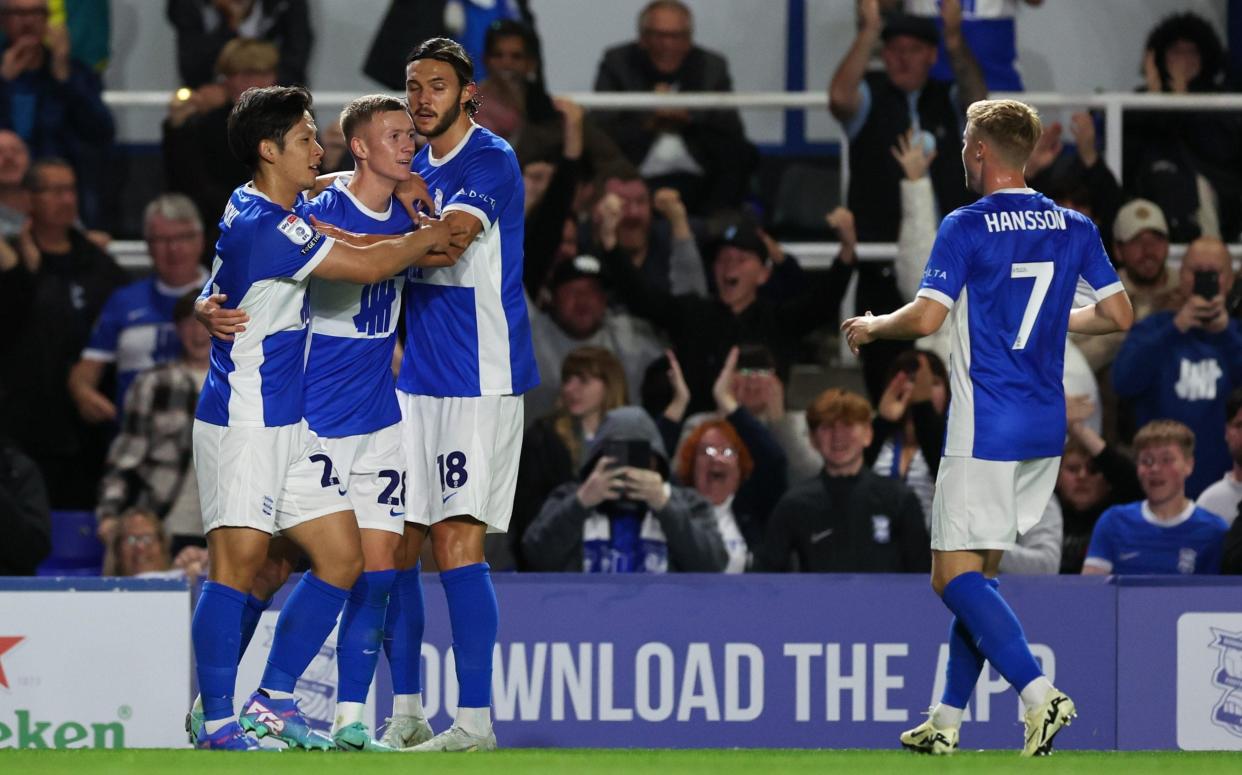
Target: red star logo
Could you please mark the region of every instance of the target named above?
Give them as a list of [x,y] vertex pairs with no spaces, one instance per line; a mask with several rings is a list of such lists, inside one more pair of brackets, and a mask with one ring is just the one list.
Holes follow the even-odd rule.
[[[0,656],[2,656],[24,639],[24,636],[0,636]],[[9,689],[9,684],[3,668],[3,664],[0,662],[0,685]]]

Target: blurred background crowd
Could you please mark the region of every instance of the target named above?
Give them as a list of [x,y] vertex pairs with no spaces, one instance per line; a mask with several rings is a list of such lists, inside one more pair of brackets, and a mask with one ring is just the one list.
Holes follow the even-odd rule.
[[[573,31],[541,27],[539,0],[393,0],[381,14],[368,51],[333,51],[338,66],[356,74],[357,92],[403,90],[406,51],[429,35],[455,36],[474,55],[483,106],[476,121],[510,141],[523,167],[526,199],[525,281],[542,384],[526,396],[526,433],[511,531],[488,541],[493,570],[592,572],[924,572],[930,565],[928,529],[950,390],[947,338],[870,345],[858,362],[841,358],[835,331],[843,316],[892,310],[914,297],[942,215],[970,201],[959,160],[964,107],[991,94],[1024,90],[1015,30],[1031,14],[1061,14],[1073,25],[1073,6],[1038,0],[858,0],[846,48],[833,50],[821,112],[836,121],[843,142],[795,155],[754,142],[736,108],[585,108],[547,86],[547,53]],[[249,86],[310,83],[310,58],[333,44],[307,0],[169,0],[143,4],[145,14],[161,13],[176,61],[146,63],[178,72],[155,147],[126,144],[102,92],[117,23],[106,0],[0,0],[0,389],[0,574],[202,574],[205,561],[189,434],[211,347],[192,304],[207,275],[222,207],[247,172],[228,152],[225,125],[232,103]],[[1004,560],[1008,573],[1242,573],[1242,293],[1230,248],[1242,231],[1242,103],[1236,111],[1127,109],[1119,170],[1106,162],[1104,115],[1085,111],[1050,117],[1026,173],[1031,187],[1095,220],[1137,311],[1132,332],[1066,341],[1067,440],[1058,485],[1041,521]],[[592,62],[595,92],[732,92],[731,53],[696,35],[696,15],[711,4],[660,0],[635,6],[634,24]],[[1137,91],[1155,95],[1228,95],[1242,82],[1220,21],[1177,8],[1129,46]],[[331,109],[319,108],[325,172],[353,167]],[[620,469],[600,462],[606,456],[642,473],[643,499],[612,498]],[[806,262],[789,244],[832,244],[836,257]],[[144,240],[146,261],[117,263],[114,245]],[[1229,2],[1225,25],[1242,24],[1242,4]],[[1146,548],[1143,563],[1128,557],[1137,540]],[[881,259],[865,249],[874,242],[892,249]]]

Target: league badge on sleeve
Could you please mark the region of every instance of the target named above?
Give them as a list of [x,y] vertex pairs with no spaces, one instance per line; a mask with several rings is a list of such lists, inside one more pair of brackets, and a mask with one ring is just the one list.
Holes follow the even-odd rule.
[[298,216],[294,214],[288,214],[281,222],[278,228],[291,242],[300,247],[304,245],[312,239],[314,232],[308,224]]

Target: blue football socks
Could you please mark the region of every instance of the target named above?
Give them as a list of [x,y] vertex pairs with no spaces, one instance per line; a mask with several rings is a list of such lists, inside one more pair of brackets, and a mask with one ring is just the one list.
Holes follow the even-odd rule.
[[297,680],[309,665],[331,632],[350,592],[327,583],[306,572],[285,603],[277,621],[276,630],[266,667],[260,685],[263,688],[292,694]]
[[240,662],[253,637],[262,614],[272,605],[272,599],[262,600],[252,594],[247,596],[242,613],[238,661]]
[[464,708],[484,708],[490,706],[493,650],[496,642],[499,620],[498,606],[488,564],[484,562],[444,571],[440,574],[448,604],[457,677],[460,689],[458,706]]
[[384,638],[385,618],[390,592],[397,570],[363,572],[352,589],[343,610],[337,641],[338,673],[338,701],[364,703],[374,674],[380,648]]
[[421,584],[421,562],[413,568],[397,572],[393,582],[384,625],[384,649],[390,666],[393,695],[417,695],[421,693],[420,660],[425,621],[423,592]]
[[[955,709],[964,709],[969,701],[985,663],[985,658],[975,645],[973,637],[957,617],[953,618],[950,626],[945,689],[940,702]],[[1000,582],[996,579],[989,579],[988,584],[994,589],[998,589]]]
[[963,625],[979,651],[1018,692],[1043,674],[1030,650],[1022,628],[1013,612],[994,586],[980,572],[969,572],[956,577],[945,587],[942,597],[945,604],[955,615],[959,624]]
[[234,715],[233,698],[236,680],[241,626],[247,595],[220,583],[207,581],[203,585],[192,621],[192,638],[195,654],[199,687],[201,694],[205,721],[214,721],[230,718]]

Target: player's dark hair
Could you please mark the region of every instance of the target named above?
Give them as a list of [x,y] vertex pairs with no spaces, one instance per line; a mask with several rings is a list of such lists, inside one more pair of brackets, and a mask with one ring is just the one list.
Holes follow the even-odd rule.
[[[408,54],[406,60],[406,66],[415,61],[428,59],[443,62],[451,66],[459,79],[459,86],[463,88],[474,81],[474,67],[472,59],[462,45],[450,38],[438,37],[423,41]],[[464,105],[468,115],[473,118],[478,111],[481,105],[477,97],[473,97]]]
[[339,118],[341,129],[347,143],[355,136],[362,126],[370,122],[376,114],[395,111],[408,112],[407,104],[402,100],[385,94],[373,94],[357,98],[346,105],[342,111]]
[[259,161],[259,144],[265,140],[274,141],[280,150],[284,151],[284,136],[311,109],[313,102],[311,95],[305,88],[298,86],[289,87],[275,86],[248,89],[239,97],[228,118],[227,127],[228,145],[233,156],[252,172],[257,169]]

